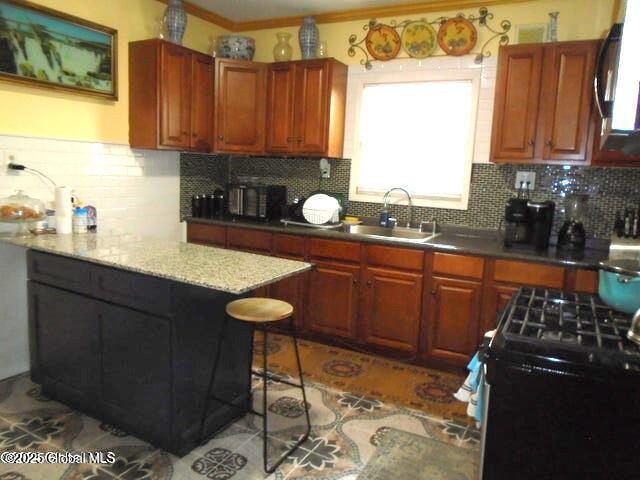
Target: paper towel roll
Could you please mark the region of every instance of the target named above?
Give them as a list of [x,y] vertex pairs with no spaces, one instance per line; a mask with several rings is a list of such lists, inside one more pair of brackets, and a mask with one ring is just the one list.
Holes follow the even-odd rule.
[[73,214],[72,203],[72,189],[69,187],[60,186],[62,187],[56,187],[55,192],[55,205],[56,217],[67,217],[71,218]]
[[56,234],[72,234],[72,216],[60,216],[56,215]]

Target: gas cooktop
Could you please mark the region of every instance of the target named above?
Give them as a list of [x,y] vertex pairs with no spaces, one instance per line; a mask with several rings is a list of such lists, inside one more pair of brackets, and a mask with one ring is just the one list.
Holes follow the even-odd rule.
[[579,293],[567,293],[557,290],[527,287],[522,287],[514,295],[504,312],[499,328],[498,340],[503,350],[515,352],[531,353],[552,360],[567,361],[614,366],[626,369],[640,370],[640,347],[626,338],[626,334],[631,325],[631,316],[610,309],[595,295]]

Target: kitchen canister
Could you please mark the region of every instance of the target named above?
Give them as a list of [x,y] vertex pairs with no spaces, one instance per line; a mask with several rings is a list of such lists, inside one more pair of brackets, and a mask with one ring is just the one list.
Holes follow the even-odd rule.
[[278,62],[291,61],[293,49],[289,42],[291,34],[284,32],[277,32],[276,34],[277,42],[273,50],[274,60]]
[[299,41],[302,54],[302,59],[311,59],[316,58],[317,51],[319,40],[319,31],[315,22],[315,18],[311,16],[308,16],[303,18],[303,23],[299,30]]
[[169,3],[164,15],[164,22],[171,42],[181,46],[187,23],[187,17],[182,0],[169,0]]

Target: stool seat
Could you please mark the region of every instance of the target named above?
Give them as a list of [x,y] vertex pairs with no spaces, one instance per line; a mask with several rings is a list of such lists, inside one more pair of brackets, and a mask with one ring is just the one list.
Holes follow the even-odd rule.
[[227,304],[226,309],[226,314],[235,319],[255,323],[265,323],[278,321],[290,317],[293,313],[293,306],[286,302],[280,300],[269,298],[256,297],[252,298],[246,298],[233,301]]

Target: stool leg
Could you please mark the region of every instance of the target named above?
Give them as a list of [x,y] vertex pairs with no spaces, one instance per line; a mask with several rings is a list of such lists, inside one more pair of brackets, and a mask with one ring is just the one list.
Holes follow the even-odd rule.
[[300,385],[296,385],[289,382],[280,381],[280,383],[285,383],[296,387],[301,388],[304,407],[307,424],[307,429],[304,435],[284,454],[278,460],[278,461],[269,468],[268,466],[267,443],[268,436],[267,429],[267,382],[268,378],[266,350],[267,346],[266,335],[266,325],[264,328],[264,354],[263,363],[264,367],[263,402],[263,437],[264,441],[263,446],[263,453],[264,469],[267,474],[273,473],[286,459],[290,455],[306,441],[310,435],[311,427],[309,414],[304,386],[303,377],[297,342],[294,319],[291,315],[290,320],[291,333],[293,341],[300,381]]
[[268,391],[267,387],[268,379],[267,352],[268,344],[267,337],[268,336],[266,324],[263,327],[263,381],[263,410],[262,408],[263,416],[263,463],[265,472],[269,473],[273,473],[277,467],[277,465],[270,471],[268,467],[268,436],[267,425],[268,421],[267,412],[267,395]]
[[205,402],[201,419],[199,431],[199,443],[201,444],[205,443],[204,434],[205,425],[209,407],[211,393],[215,380],[221,354],[223,340],[226,333],[227,325],[229,320],[227,315],[225,315],[218,339],[216,350],[215,358],[205,398]]

